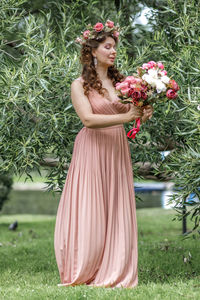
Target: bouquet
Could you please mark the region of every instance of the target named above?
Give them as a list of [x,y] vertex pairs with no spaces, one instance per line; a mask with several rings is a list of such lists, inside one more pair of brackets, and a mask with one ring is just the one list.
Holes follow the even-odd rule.
[[[164,66],[161,62],[149,61],[148,63],[144,63],[142,66],[137,68],[137,74],[133,74],[133,76],[129,76],[125,78],[125,80],[116,84],[116,88],[118,96],[120,98],[119,102],[126,104],[127,103],[132,103],[138,106],[142,107],[151,104],[160,100],[162,101],[166,101],[170,99],[174,99],[178,96],[177,92],[179,89],[179,87],[175,80],[167,76],[167,72],[164,68]],[[134,139],[137,133],[140,129],[140,117],[136,121],[137,127],[132,129],[128,132],[127,136]]]

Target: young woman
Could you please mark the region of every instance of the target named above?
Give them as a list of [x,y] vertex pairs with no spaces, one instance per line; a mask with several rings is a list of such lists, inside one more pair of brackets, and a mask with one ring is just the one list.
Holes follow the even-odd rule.
[[123,124],[133,121],[140,117],[144,123],[152,116],[153,111],[151,106],[146,107],[145,110],[132,104],[121,104],[115,90],[115,84],[125,78],[114,65],[117,53],[118,34],[112,21],[107,21],[105,25],[98,23],[90,30],[86,30],[83,35],[81,54],[82,76],[73,81],[71,87],[71,99],[76,112],[84,126],[77,135],[75,140],[71,162],[59,204],[56,218],[54,242],[55,254],[61,281],[60,286],[66,286],[84,284],[91,286],[114,287],[135,287],[138,283],[138,245],[136,211],[132,168],[130,150],[125,130]]

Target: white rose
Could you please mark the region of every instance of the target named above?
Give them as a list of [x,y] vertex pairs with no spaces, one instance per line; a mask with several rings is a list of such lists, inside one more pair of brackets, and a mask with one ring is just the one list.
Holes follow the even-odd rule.
[[148,77],[148,74],[144,74],[142,77],[142,79],[146,81],[146,77]]
[[149,69],[148,72],[149,75],[155,79],[159,78],[158,77],[158,71],[155,69]]
[[156,87],[156,84],[157,80],[155,79],[153,79],[151,85],[152,87]]
[[150,76],[151,75],[145,74],[142,76],[143,81],[144,80],[149,84],[155,87],[155,79]]
[[168,84],[170,80],[171,79],[167,76],[162,76],[161,79],[161,81],[165,83],[166,84]]
[[156,83],[156,87],[157,93],[160,93],[166,91],[166,89],[167,89],[165,85],[161,80],[157,80]]

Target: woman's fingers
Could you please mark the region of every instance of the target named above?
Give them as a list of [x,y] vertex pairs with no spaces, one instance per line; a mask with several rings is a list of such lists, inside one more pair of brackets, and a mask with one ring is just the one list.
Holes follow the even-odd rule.
[[146,118],[151,119],[153,112],[153,110],[152,106],[148,105],[147,106],[146,105],[144,109],[143,107],[143,114]]

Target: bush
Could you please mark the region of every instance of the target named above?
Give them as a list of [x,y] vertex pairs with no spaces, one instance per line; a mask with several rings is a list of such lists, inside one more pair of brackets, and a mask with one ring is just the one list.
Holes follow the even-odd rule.
[[8,197],[10,192],[12,188],[13,180],[11,176],[7,174],[1,174],[0,177],[0,210],[1,212],[4,203],[9,199]]

